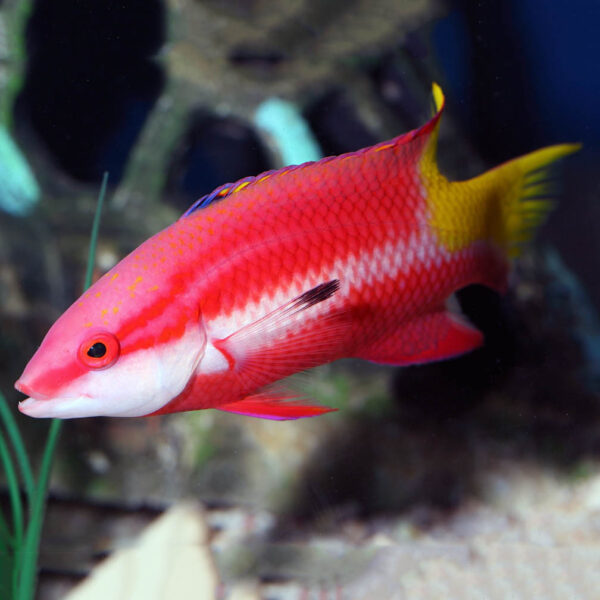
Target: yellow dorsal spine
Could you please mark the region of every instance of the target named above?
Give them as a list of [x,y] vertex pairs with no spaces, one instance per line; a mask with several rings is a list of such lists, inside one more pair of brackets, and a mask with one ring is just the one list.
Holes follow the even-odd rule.
[[420,170],[422,175],[428,179],[435,180],[440,174],[437,166],[436,157],[437,145],[441,113],[443,111],[445,100],[443,93],[440,87],[437,83],[432,83],[432,93],[435,110],[435,116],[439,117],[429,136],[420,161]]

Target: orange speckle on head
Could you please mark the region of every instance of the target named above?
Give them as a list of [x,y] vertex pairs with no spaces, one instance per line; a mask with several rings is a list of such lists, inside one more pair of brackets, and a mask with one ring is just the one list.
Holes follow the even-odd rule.
[[118,307],[114,307],[113,309],[113,313],[116,314],[118,313],[119,309]]
[[85,327],[89,327],[88,328],[92,326],[93,323],[90,321],[85,323]]
[[154,291],[158,290],[158,285],[156,285],[152,286],[152,287],[147,290],[149,291]]
[[103,309],[101,312],[101,317],[106,315],[108,313],[108,309]]
[[119,273],[114,273],[111,278],[110,280],[111,282],[115,280],[119,275]]
[[96,298],[97,296],[97,298],[101,296],[101,292],[97,292],[95,295]]
[[375,148],[375,152],[377,152],[388,149],[394,146],[394,144],[386,144],[379,147]]
[[136,287],[142,280],[143,278],[140,276],[138,276],[131,285],[127,286],[127,289],[131,291],[133,291]]
[[212,216],[208,215],[206,218],[207,221],[211,223],[214,222],[214,218]]
[[85,304],[82,302],[78,302],[78,303],[77,305],[81,307],[82,306]]

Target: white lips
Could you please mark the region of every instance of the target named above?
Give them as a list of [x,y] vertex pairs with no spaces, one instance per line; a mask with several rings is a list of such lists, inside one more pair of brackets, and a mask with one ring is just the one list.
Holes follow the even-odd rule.
[[29,416],[46,416],[48,415],[37,414],[41,407],[42,411],[43,411],[42,401],[37,400],[33,398],[27,398],[19,403],[18,406],[19,411]]
[[71,418],[80,416],[78,408],[81,402],[88,399],[84,397],[64,398],[58,398],[51,400],[40,400],[30,397],[19,403],[17,408],[24,414],[32,417],[41,418]]
[[132,406],[121,401],[113,402],[107,399],[95,398],[84,395],[75,397],[62,397],[40,400],[30,397],[19,403],[18,408],[22,413],[34,418],[56,418],[65,419],[86,417],[107,416],[132,417],[144,416],[152,412],[143,402]]

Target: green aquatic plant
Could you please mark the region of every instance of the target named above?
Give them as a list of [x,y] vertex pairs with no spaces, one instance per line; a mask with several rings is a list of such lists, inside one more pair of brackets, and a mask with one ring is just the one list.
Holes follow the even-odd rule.
[[[4,471],[9,500],[10,517],[0,512],[0,597],[4,600],[31,600],[34,596],[36,586],[37,562],[49,480],[56,446],[62,423],[58,418],[51,421],[36,481],[27,450],[15,419],[3,395],[0,392],[0,461]],[[85,282],[86,290],[91,284],[101,214],[109,174],[104,173],[91,233]]]

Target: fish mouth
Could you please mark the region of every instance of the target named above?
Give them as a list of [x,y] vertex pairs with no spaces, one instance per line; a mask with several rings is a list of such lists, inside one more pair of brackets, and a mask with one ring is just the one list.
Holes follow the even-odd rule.
[[19,379],[14,386],[18,391],[30,397],[18,403],[18,407],[19,411],[29,416],[36,417],[49,416],[41,413],[45,413],[49,407],[50,399],[48,395],[35,391],[32,387],[21,379]]
[[20,412],[28,416],[36,418],[73,418],[81,415],[77,409],[81,402],[89,399],[89,397],[83,396],[78,397],[44,398],[29,397],[19,403],[18,408]]
[[37,400],[48,400],[51,396],[38,392],[36,392],[30,385],[26,383],[20,378],[14,385],[15,389],[28,396],[35,396]]
[[41,400],[34,398],[30,397],[18,403],[18,408],[20,412],[28,416],[35,417],[43,417],[48,415],[38,414],[48,408],[47,405],[48,400]]
[[82,401],[89,400],[89,397],[85,395],[70,397],[58,397],[43,393],[36,390],[21,378],[16,382],[14,387],[19,391],[29,397],[19,403],[18,408],[20,412],[28,416],[38,418],[69,418],[77,415],[77,407]]

